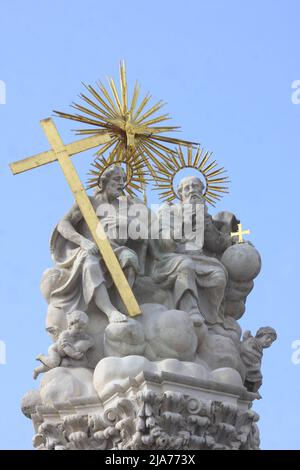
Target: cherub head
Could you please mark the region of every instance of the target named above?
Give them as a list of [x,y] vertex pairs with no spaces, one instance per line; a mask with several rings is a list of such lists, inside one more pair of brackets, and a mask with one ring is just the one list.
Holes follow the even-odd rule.
[[273,342],[277,339],[277,334],[275,330],[273,328],[269,327],[261,327],[257,332],[255,337],[261,344],[263,348],[267,348],[271,346]]
[[67,315],[67,319],[68,329],[72,332],[81,332],[85,330],[87,326],[89,319],[87,315],[84,312],[77,310]]

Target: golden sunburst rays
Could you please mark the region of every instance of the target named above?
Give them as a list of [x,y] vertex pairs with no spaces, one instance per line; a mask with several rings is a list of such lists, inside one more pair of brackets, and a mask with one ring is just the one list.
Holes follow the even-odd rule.
[[124,187],[124,192],[128,193],[131,197],[135,197],[137,192],[144,192],[148,179],[144,171],[145,163],[143,156],[135,153],[130,155],[126,160],[121,154],[114,153],[116,154],[111,153],[107,159],[102,155],[96,158],[92,164],[92,168],[89,173],[90,177],[87,184],[87,189],[89,189],[97,187],[100,179],[105,170],[111,166],[118,166],[125,167],[124,170],[126,174],[126,181]]
[[194,155],[194,148],[190,147],[184,150],[179,146],[175,155],[170,155],[167,164],[165,161],[156,163],[156,168],[155,189],[158,190],[160,199],[170,202],[179,197],[174,188],[174,178],[179,171],[185,168],[191,168],[197,170],[203,175],[206,184],[203,196],[208,203],[214,206],[217,201],[219,201],[224,193],[228,193],[228,185],[229,181],[228,177],[223,175],[226,171],[223,167],[219,167],[215,160],[211,161],[212,153],[205,150],[198,146]]
[[73,103],[72,107],[78,112],[76,114],[54,111],[57,116],[85,124],[92,127],[76,130],[77,134],[84,135],[109,134],[111,138],[109,142],[99,147],[96,153],[100,158],[107,150],[123,156],[126,161],[132,153],[145,154],[145,163],[152,176],[155,176],[153,165],[158,158],[164,160],[168,159],[168,155],[173,152],[173,145],[193,145],[194,143],[162,134],[178,131],[179,126],[168,126],[164,123],[170,119],[169,114],[156,114],[165,104],[162,100],[150,107],[149,103],[152,95],[147,94],[139,103],[140,88],[138,83],[135,84],[131,100],[129,103],[125,63],[120,62],[120,95],[113,79],[108,79],[109,90],[99,81],[96,87],[89,85],[84,85],[88,94],[81,93],[80,97],[84,103],[82,104]]

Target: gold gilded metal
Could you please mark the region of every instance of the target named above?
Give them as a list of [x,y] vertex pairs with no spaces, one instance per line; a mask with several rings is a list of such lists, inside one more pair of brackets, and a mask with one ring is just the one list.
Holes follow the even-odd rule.
[[[64,146],[53,120],[49,118],[41,121],[42,127],[52,148],[51,152],[46,152],[10,165],[14,174],[31,169],[52,161],[57,160],[74,195],[76,201],[96,243],[124,304],[130,316],[135,316],[141,313],[140,308],[131,289],[115,254],[108,240],[95,212],[90,200],[85,191],[70,157],[69,148],[74,154],[89,148],[98,145],[96,137],[92,140],[88,139]],[[44,155],[46,161],[42,160]]]
[[100,146],[97,152],[98,158],[108,150],[117,155],[121,155],[126,160],[131,152],[135,151],[139,154],[143,154],[146,158],[145,163],[152,176],[156,177],[153,164],[160,156],[165,162],[173,151],[170,145],[190,145],[194,143],[161,134],[176,131],[181,127],[161,125],[165,121],[171,119],[168,114],[155,115],[165,104],[162,100],[147,109],[151,97],[148,93],[138,104],[140,92],[138,82],[135,85],[131,101],[128,100],[128,89],[127,85],[125,63],[121,61],[120,68],[120,95],[112,78],[108,80],[110,93],[100,81],[96,88],[89,85],[84,85],[87,90],[88,94],[79,94],[85,105],[73,103],[72,107],[79,113],[73,114],[57,111],[53,111],[57,116],[92,126],[91,128],[75,130],[78,135],[102,135],[108,133],[111,137],[111,141],[106,144]]
[[167,161],[156,161],[155,168],[155,180],[156,186],[154,189],[159,191],[159,198],[170,202],[178,197],[174,187],[174,180],[177,173],[184,168],[191,168],[199,171],[205,179],[206,184],[203,196],[208,203],[214,206],[217,201],[221,199],[221,193],[228,193],[228,188],[227,184],[229,180],[227,176],[222,176],[225,172],[224,167],[218,167],[216,160],[210,161],[212,153],[207,151],[205,153],[202,147],[198,146],[194,155],[192,146],[187,148],[185,153],[179,145],[176,154],[170,154]]
[[[48,150],[50,151],[43,152],[31,157],[12,163],[9,165],[13,174],[15,175],[49,163],[53,162],[57,160],[57,154],[52,150]],[[110,142],[111,139],[108,133],[101,135],[99,135],[83,139],[65,145],[67,153],[71,156],[96,147],[101,144]]]
[[120,165],[124,164],[126,168],[126,182],[123,190],[128,193],[132,197],[136,196],[135,191],[138,191],[144,193],[147,180],[144,170],[145,165],[145,161],[142,155],[137,155],[133,152],[126,160],[122,155],[114,158],[111,154],[107,159],[103,156],[97,158],[92,165],[93,169],[91,169],[89,173],[91,177],[88,182],[87,188],[90,189],[98,186],[102,174],[110,165]]
[[239,243],[243,243],[244,242],[243,237],[244,234],[250,234],[250,230],[242,230],[242,224],[238,224],[238,231],[236,232],[231,232],[231,237],[236,237],[237,235],[239,239]]

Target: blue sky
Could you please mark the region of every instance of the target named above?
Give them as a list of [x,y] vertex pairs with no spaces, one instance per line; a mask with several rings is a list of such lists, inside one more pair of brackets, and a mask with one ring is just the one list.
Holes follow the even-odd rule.
[[[264,449],[300,449],[299,420],[300,366],[292,363],[292,342],[300,338],[299,275],[299,160],[300,105],[292,104],[292,81],[300,79],[299,30],[300,5],[297,0],[255,0],[244,2],[235,0],[141,1],[52,0],[48,2],[2,0],[0,7],[0,79],[6,83],[6,105],[0,105],[0,182],[2,219],[0,223],[1,265],[0,293],[1,297],[0,339],[6,343],[7,363],[0,366],[0,449],[31,449],[32,423],[19,411],[22,394],[36,385],[31,377],[36,355],[47,350],[49,340],[44,328],[46,305],[38,289],[42,271],[51,265],[48,242],[53,226],[72,204],[72,196],[56,163],[13,177],[8,169],[8,163],[47,149],[48,145],[38,121],[49,116],[53,109],[66,110],[82,89],[81,81],[92,84],[108,75],[117,78],[119,59],[126,59],[129,83],[139,80],[145,93],[150,90],[155,100],[164,99],[175,123],[182,126],[184,138],[199,141],[213,152],[218,162],[227,168],[231,181],[229,194],[218,205],[216,210],[227,209],[237,214],[245,228],[251,228],[251,239],[262,255],[263,269],[247,302],[247,312],[241,322],[243,328],[255,332],[260,326],[271,325],[278,331],[278,340],[265,354],[263,367],[264,383],[261,392],[263,399],[253,405],[260,415],[261,445]],[[73,140],[72,123],[59,121],[58,126],[65,142]],[[89,169],[89,155],[73,158],[83,179]]]

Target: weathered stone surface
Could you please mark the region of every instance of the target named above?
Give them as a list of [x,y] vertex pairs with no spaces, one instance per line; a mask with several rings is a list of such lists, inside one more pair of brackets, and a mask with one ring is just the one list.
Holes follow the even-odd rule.
[[259,449],[259,437],[257,425],[258,415],[248,408],[253,397],[242,388],[234,386],[219,386],[213,382],[196,379],[187,379],[176,374],[160,373],[162,374],[141,373],[125,388],[101,401],[84,399],[63,404],[57,404],[52,407],[37,406],[32,418],[35,424],[36,434],[33,441],[36,448],[59,450],[63,449],[128,450],[143,449],[147,450],[206,449]]
[[[39,389],[28,393],[23,399],[22,408],[25,415],[33,419],[36,432],[34,446],[41,449],[103,449],[107,448],[188,449],[253,449],[259,446],[257,415],[250,410],[253,399],[260,398],[259,391],[262,381],[261,367],[263,352],[276,338],[276,332],[269,327],[260,328],[254,338],[249,331],[243,334],[238,321],[246,311],[245,304],[261,265],[260,254],[250,243],[238,243],[229,235],[236,230],[238,221],[233,214],[225,211],[212,217],[208,212],[202,193],[204,187],[196,177],[185,177],[179,185],[180,202],[162,206],[153,224],[160,229],[157,237],[121,236],[118,229],[122,223],[128,229],[132,222],[143,227],[143,234],[150,235],[152,227],[145,229],[150,211],[139,199],[123,196],[124,176],[121,167],[110,166],[102,175],[99,187],[90,198],[96,212],[103,225],[115,229],[110,239],[114,251],[141,306],[143,315],[132,318],[128,317],[91,235],[76,204],[57,225],[51,239],[51,250],[54,266],[43,273],[41,289],[48,304],[46,327],[52,341],[47,355],[41,354],[36,358],[42,363],[34,370],[34,376],[44,373]],[[189,233],[185,233],[184,216],[187,205],[191,210],[188,214]],[[146,222],[139,213],[132,211],[136,202],[147,217]],[[126,201],[127,212],[121,214],[120,204]]]

